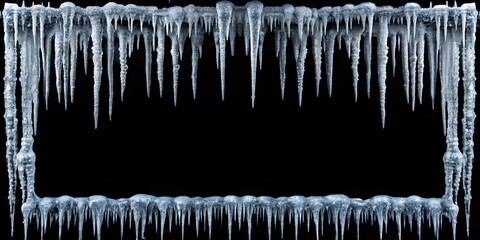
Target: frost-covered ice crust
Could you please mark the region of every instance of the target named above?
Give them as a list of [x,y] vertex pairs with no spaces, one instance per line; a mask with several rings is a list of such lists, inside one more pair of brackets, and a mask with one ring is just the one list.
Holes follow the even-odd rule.
[[[357,5],[313,8],[288,4],[281,6],[264,6],[260,1],[252,1],[241,7],[227,1],[220,1],[213,7],[193,6],[160,8],[109,3],[104,6],[78,7],[68,1],[57,8],[42,5],[24,6],[8,3],[4,4],[3,17],[5,54],[4,99],[5,106],[6,154],[9,184],[10,217],[13,225],[17,181],[22,191],[22,210],[26,230],[31,219],[36,217],[44,233],[48,222],[56,219],[60,226],[74,218],[80,232],[88,214],[93,217],[94,229],[99,239],[103,220],[112,218],[120,221],[122,232],[125,218],[134,219],[137,229],[144,229],[147,219],[161,225],[162,232],[166,217],[175,218],[183,224],[185,216],[195,215],[196,222],[205,221],[210,227],[215,216],[227,214],[230,228],[235,218],[239,225],[246,219],[250,230],[252,214],[259,214],[271,221],[282,223],[285,214],[294,216],[295,226],[312,218],[317,226],[322,226],[319,222],[326,214],[333,219],[337,232],[343,236],[344,225],[352,216],[357,224],[368,218],[376,220],[379,224],[381,237],[388,218],[392,217],[397,222],[400,236],[402,218],[417,222],[419,232],[423,217],[432,221],[436,235],[443,215],[449,219],[455,232],[458,209],[457,198],[461,184],[463,186],[467,228],[470,215],[471,188],[475,111],[475,36],[478,12],[474,3],[452,6],[440,5],[421,8],[417,3],[408,3],[402,7],[380,6],[368,2]],[[93,56],[93,120],[97,128],[104,52],[109,92],[109,117],[113,116],[112,107],[116,77],[113,68],[115,52],[119,51],[121,100],[127,85],[128,58],[143,38],[145,53],[146,93],[150,96],[152,68],[156,67],[156,76],[162,97],[166,38],[171,41],[171,49],[174,102],[176,104],[180,65],[186,40],[190,38],[192,53],[192,94],[196,97],[198,62],[202,55],[202,46],[205,34],[213,34],[216,52],[216,64],[220,71],[219,82],[222,100],[229,81],[225,78],[227,47],[234,56],[236,36],[244,37],[245,52],[251,58],[251,106],[255,105],[256,71],[262,68],[264,38],[269,31],[274,33],[275,53],[279,60],[281,95],[284,96],[288,44],[292,44],[297,73],[298,102],[301,106],[306,56],[310,48],[314,61],[316,89],[318,95],[321,78],[322,60],[325,64],[328,95],[332,96],[335,43],[343,47],[352,61],[353,93],[357,101],[359,76],[358,67],[363,44],[363,56],[366,68],[366,90],[369,97],[372,74],[372,54],[376,53],[381,119],[384,128],[386,117],[386,88],[388,60],[391,56],[392,69],[396,68],[396,51],[400,52],[402,75],[406,99],[414,110],[416,103],[422,104],[425,66],[429,67],[430,95],[433,107],[436,99],[440,101],[447,147],[443,160],[445,167],[445,194],[440,198],[425,199],[418,197],[399,198],[386,196],[377,196],[367,200],[353,199],[343,196],[273,198],[248,196],[244,197],[174,198],[138,195],[131,198],[114,200],[101,196],[78,198],[64,196],[59,198],[39,197],[35,194],[35,156],[33,144],[36,131],[40,96],[48,103],[51,87],[56,90],[58,102],[63,102],[65,109],[74,100],[78,53],[83,52],[84,71],[87,71],[89,49]],[[463,102],[463,113],[459,132],[459,102]],[[55,71],[55,83],[51,82],[50,69]],[[377,37],[376,50],[372,48],[373,37]],[[17,117],[17,109],[21,114],[21,129]],[[435,95],[437,87],[441,89],[440,97]],[[21,93],[17,100],[17,86]],[[38,92],[42,83],[43,93]]]

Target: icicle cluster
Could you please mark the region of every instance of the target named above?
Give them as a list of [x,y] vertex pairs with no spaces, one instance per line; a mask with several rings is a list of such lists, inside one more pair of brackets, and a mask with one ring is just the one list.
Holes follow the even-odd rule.
[[368,199],[350,198],[344,195],[314,196],[310,197],[298,196],[272,198],[267,196],[246,196],[240,197],[231,195],[223,197],[215,196],[203,198],[182,196],[176,197],[157,197],[143,194],[139,194],[126,199],[112,199],[98,195],[87,198],[75,198],[68,196],[64,196],[56,198],[45,197],[41,199],[36,198],[26,202],[22,207],[25,227],[25,236],[29,223],[35,218],[40,224],[40,233],[42,237],[46,230],[48,223],[52,221],[58,221],[60,237],[65,224],[69,229],[73,218],[79,232],[79,239],[83,238],[83,227],[88,215],[92,220],[94,234],[100,239],[102,226],[104,221],[120,222],[120,239],[123,239],[123,233],[125,225],[131,226],[133,221],[137,239],[144,239],[146,223],[153,224],[161,239],[163,239],[166,221],[170,230],[173,224],[181,226],[183,240],[185,225],[194,219],[197,237],[201,228],[207,227],[211,239],[213,220],[220,221],[226,217],[229,237],[231,239],[233,223],[238,224],[239,230],[246,222],[248,230],[248,239],[251,239],[252,220],[260,218],[266,221],[270,240],[273,226],[279,224],[279,231],[283,237],[285,222],[293,222],[295,230],[295,239],[298,239],[298,230],[301,224],[314,224],[317,240],[323,233],[324,222],[335,225],[336,239],[343,239],[345,228],[353,220],[359,239],[360,223],[376,220],[379,228],[380,240],[386,231],[388,221],[393,219],[396,224],[399,240],[407,220],[411,231],[415,222],[419,236],[421,234],[422,224],[426,219],[431,223],[435,236],[438,236],[443,216],[447,217],[455,230],[458,207],[447,199],[437,198],[423,198],[416,196],[404,198],[381,195]]
[[[22,209],[26,230],[31,218],[36,217],[42,226],[42,235],[49,219],[57,219],[60,225],[74,217],[81,232],[86,212],[93,216],[94,228],[99,238],[103,219],[119,219],[122,227],[127,216],[143,230],[147,219],[158,224],[159,215],[162,232],[165,217],[175,218],[182,222],[194,212],[198,228],[198,221],[206,221],[210,227],[214,212],[227,212],[230,230],[235,215],[239,224],[246,218],[249,226],[252,214],[266,214],[267,220],[282,223],[285,214],[293,215],[296,224],[312,217],[317,227],[325,212],[340,226],[342,235],[345,221],[353,214],[357,227],[360,219],[371,218],[377,220],[382,234],[382,227],[389,217],[395,218],[400,232],[402,219],[415,217],[418,225],[426,217],[432,221],[436,233],[442,216],[448,216],[455,230],[458,192],[461,184],[464,190],[467,231],[470,212],[474,125],[475,117],[475,35],[478,12],[474,3],[457,6],[438,5],[424,9],[412,2],[397,8],[366,3],[333,7],[311,8],[286,4],[282,6],[264,6],[260,1],[252,1],[241,7],[227,1],[220,1],[213,7],[194,6],[161,8],[109,3],[102,7],[80,8],[69,2],[63,3],[58,9],[39,5],[29,7],[6,3],[3,10],[5,58],[4,94],[6,137],[6,156],[9,179],[10,214],[13,226],[17,180],[22,190]],[[333,57],[336,39],[340,47],[343,43],[352,63],[353,90],[356,101],[360,77],[358,70],[362,39],[366,72],[367,95],[370,95],[372,48],[372,37],[376,37],[377,69],[382,125],[385,126],[387,66],[390,52],[392,67],[396,68],[396,52],[400,50],[405,96],[413,110],[417,101],[422,104],[425,58],[427,53],[430,79],[430,96],[434,105],[436,89],[441,88],[441,104],[447,147],[444,157],[445,171],[445,195],[440,199],[425,199],[417,197],[399,198],[379,196],[367,200],[353,199],[340,195],[307,198],[297,196],[289,198],[247,197],[173,198],[138,195],[128,199],[115,200],[100,196],[85,198],[62,197],[58,198],[40,198],[35,194],[34,183],[36,157],[32,147],[36,130],[40,97],[39,84],[43,84],[43,100],[48,103],[51,81],[51,63],[54,62],[55,86],[58,99],[67,108],[69,102],[74,101],[77,64],[77,55],[82,51],[86,72],[89,50],[93,55],[94,100],[93,109],[95,126],[97,128],[104,52],[106,56],[109,96],[109,114],[111,119],[115,79],[113,66],[115,51],[119,52],[121,95],[122,101],[127,82],[128,58],[134,49],[134,41],[143,37],[147,94],[150,95],[152,63],[156,51],[156,76],[162,97],[166,37],[171,41],[174,102],[176,104],[179,70],[186,39],[190,38],[192,53],[192,91],[195,99],[196,93],[198,62],[201,57],[204,35],[213,33],[220,78],[220,85],[222,100],[227,83],[225,76],[228,42],[233,56],[236,36],[243,36],[245,49],[251,60],[251,103],[253,108],[255,102],[256,70],[262,68],[264,36],[273,31],[276,55],[279,59],[280,82],[282,97],[285,90],[287,45],[290,38],[294,51],[299,105],[301,106],[305,63],[310,41],[315,70],[316,90],[318,95],[321,77],[322,57],[324,53],[328,93],[332,95],[333,81]],[[458,103],[463,95],[462,133],[460,142],[458,134]],[[17,80],[21,89],[21,129],[17,119]],[[463,85],[463,94],[458,93],[461,78]]]

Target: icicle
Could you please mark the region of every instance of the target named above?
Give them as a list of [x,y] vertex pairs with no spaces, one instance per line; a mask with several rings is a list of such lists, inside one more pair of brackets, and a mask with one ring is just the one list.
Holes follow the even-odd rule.
[[90,213],[92,218],[94,236],[95,235],[97,236],[97,240],[101,240],[101,227],[103,223],[104,215],[108,204],[108,200],[105,196],[96,195],[88,198],[88,209]]
[[62,65],[63,50],[62,46],[63,38],[63,34],[60,27],[59,26],[55,26],[56,29],[55,32],[54,46],[55,50],[55,67],[56,83],[56,87],[58,100],[59,104],[61,102],[62,94],[62,69],[63,63]]
[[32,105],[33,101],[32,96],[32,91],[33,77],[34,72],[33,68],[37,67],[37,65],[33,63],[33,51],[29,46],[33,45],[33,38],[26,32],[18,37],[21,42],[20,59],[20,72],[21,94],[22,127],[21,147],[15,157],[15,159],[22,191],[22,202],[32,198],[35,196],[34,187],[35,177],[34,179],[36,157],[33,148],[33,140]]
[[390,42],[392,66],[392,72],[393,77],[395,77],[396,67],[396,55],[397,37],[397,32],[391,32],[389,36],[390,36]]
[[231,56],[234,56],[235,54],[235,40],[237,33],[237,14],[234,13],[238,12],[240,11],[233,11],[232,13],[231,20],[231,24],[229,28],[230,30],[229,36],[230,44],[230,50]]
[[121,92],[121,101],[123,102],[126,85],[128,65],[127,64],[127,47],[129,37],[128,35],[128,31],[125,27],[121,26],[117,28],[117,36],[119,44],[118,48],[119,54],[120,70]]
[[[176,29],[174,30],[176,33],[178,39],[180,36],[181,27],[184,17],[184,15],[183,8],[182,8],[178,6],[176,6],[168,8],[168,12],[169,22],[171,23],[175,23]],[[170,29],[170,31],[173,31],[173,29]]]
[[[445,197],[448,201],[452,201],[456,204],[462,168],[465,160],[463,155],[458,146],[457,126],[458,124],[458,105],[459,57],[458,44],[455,42],[453,34],[448,34],[448,41],[442,43],[441,60],[441,71],[442,93],[442,103],[446,102],[446,108],[448,112],[447,134],[446,138],[447,148],[443,158],[445,171]],[[446,115],[443,112],[442,115]]]
[[163,67],[164,62],[165,50],[165,29],[163,24],[161,23],[157,23],[157,40],[158,42],[156,51],[157,53],[156,63],[157,65],[157,77],[159,84],[159,89],[160,97],[162,97],[163,93],[163,80],[164,76],[163,73],[164,65]]
[[279,36],[280,41],[279,52],[279,63],[280,77],[281,97],[283,101],[284,99],[285,86],[286,74],[286,58],[287,38],[287,34],[285,30],[278,29],[274,30],[277,31]]
[[[295,9],[294,13],[296,17],[297,21],[298,34],[298,38],[299,40],[303,40],[304,28],[303,30],[304,25],[307,25],[308,28],[308,23],[310,20],[312,13],[311,9],[303,6],[299,6],[301,7],[295,7]],[[308,29],[306,31],[308,34]]]
[[263,50],[264,38],[267,31],[266,27],[264,26],[263,25],[260,31],[259,40],[258,57],[258,62],[259,70],[262,70],[263,56]]
[[321,197],[308,197],[306,200],[306,204],[309,209],[310,209],[315,226],[316,238],[318,240],[319,240],[319,219],[321,212],[321,210],[322,212],[324,207],[323,202],[323,198]]
[[250,48],[251,70],[251,89],[252,93],[251,96],[252,108],[254,107],[255,99],[256,78],[257,60],[260,31],[262,21],[263,3],[256,1],[249,1],[246,5],[249,29],[250,41]]
[[[390,16],[383,15],[379,17],[378,41],[377,46],[377,61],[378,77],[380,96],[380,104],[382,123],[382,127],[383,129],[385,126],[386,107],[385,109],[386,101],[386,75],[387,71],[386,70],[388,58],[388,47],[387,43],[388,37],[388,24]],[[385,11],[391,8],[385,7]],[[402,46],[402,52],[404,49]]]
[[74,100],[75,86],[76,78],[77,66],[78,46],[78,37],[80,32],[79,31],[78,27],[75,27],[72,31],[71,35],[70,46],[70,70],[69,68],[70,74],[69,72],[70,80],[69,82],[70,86],[70,102],[74,103],[73,102]]
[[303,212],[305,205],[305,197],[301,196],[293,196],[288,199],[288,203],[290,207],[290,208],[294,215],[295,231],[295,240],[298,240],[298,231],[299,223],[301,216],[303,216],[304,213]]
[[114,87],[113,65],[114,57],[114,29],[112,23],[114,16],[117,15],[116,10],[119,6],[117,4],[110,2],[103,7],[106,19],[107,44],[107,72],[109,84],[109,119],[111,122],[112,118],[113,107]]
[[395,222],[397,226],[398,238],[398,239],[402,239],[402,216],[404,215],[405,209],[405,198],[390,198],[391,203],[391,207],[393,211],[394,219]]
[[[476,79],[475,72],[475,52],[476,30],[476,23],[474,19],[471,27],[467,29],[463,23],[464,14],[462,12],[462,50],[463,54],[462,58],[463,74],[463,85],[464,93],[463,108],[462,131],[463,135],[462,144],[463,148],[462,151],[465,158],[465,162],[463,168],[463,182],[464,196],[467,236],[470,236],[470,206],[472,197],[471,193],[472,179],[472,173],[474,154],[474,138],[475,120],[476,116],[475,112],[476,92],[475,83]],[[474,16],[478,15],[474,2],[473,4],[463,4],[460,8],[473,12]]]
[[371,51],[372,47],[371,43],[371,39],[367,38],[364,38],[364,58],[366,66],[366,83],[367,93],[367,97],[370,98],[370,91],[371,73],[371,59],[372,53]]
[[[135,224],[136,240],[140,239],[139,238],[139,232],[142,239],[145,239],[144,232],[145,234],[145,229],[147,214],[148,205],[152,202],[153,197],[149,195],[142,194],[138,194],[133,196],[129,199],[130,204],[130,208],[132,211]],[[139,227],[141,228],[141,232],[140,234]]]
[[188,30],[186,26],[182,26],[178,41],[179,41],[179,57],[181,61],[183,57],[184,45],[184,44],[188,35]]
[[194,32],[191,39],[192,55],[192,71],[191,75],[192,81],[192,85],[193,99],[196,99],[197,80],[198,66],[198,61],[202,46],[204,37],[204,32],[202,27],[198,27]]
[[432,105],[432,109],[434,109],[435,104],[435,100],[437,76],[437,61],[438,63],[437,53],[434,47],[435,42],[434,37],[434,33],[432,29],[433,28],[429,28],[426,33],[426,36],[428,44],[428,56],[429,64],[430,86],[430,93]]
[[228,232],[229,240],[231,240],[232,234],[232,229],[234,214],[235,214],[238,203],[238,197],[231,195],[224,197],[225,207],[227,212]]
[[196,235],[198,238],[199,234],[199,225],[201,217],[201,212],[203,208],[203,198],[199,197],[195,197],[194,199],[193,197],[193,203],[194,201],[193,207],[195,211],[195,219],[196,225],[195,223],[196,229]]
[[359,26],[357,26],[352,29],[351,33],[352,39],[352,55],[351,59],[352,65],[353,85],[354,91],[354,96],[355,102],[357,102],[358,96],[358,84],[359,76],[358,69],[360,50],[360,45],[361,35],[363,31]]
[[327,34],[326,41],[325,51],[326,59],[326,71],[327,85],[329,97],[331,97],[332,93],[332,89],[333,71],[333,58],[334,48],[335,38],[337,34],[336,30],[330,29],[329,29]]
[[415,109],[416,91],[416,83],[417,57],[417,42],[415,38],[413,41],[410,41],[408,46],[409,48],[409,56],[410,76],[410,89],[411,93],[410,95],[411,99],[412,111],[416,110]]
[[60,5],[59,9],[62,13],[63,25],[62,55],[63,75],[63,85],[64,101],[65,109],[67,109],[68,100],[69,92],[68,87],[69,89],[69,76],[70,64],[69,60],[70,54],[70,50],[69,46],[71,39],[71,34],[73,26],[73,19],[75,15],[75,11],[76,7],[73,3],[69,2],[65,2]]
[[312,39],[312,48],[314,61],[315,71],[316,95],[318,98],[319,94],[319,91],[321,76],[322,52],[322,47],[323,29],[319,28],[314,30],[314,32],[311,37]]
[[[38,127],[37,128],[38,118],[39,96],[39,86],[41,71],[40,59],[39,52],[37,47],[34,47],[34,50],[32,50],[31,63],[31,74],[32,82],[31,89],[33,108],[33,134],[36,135]],[[32,39],[32,45],[33,43],[33,37]]]
[[94,74],[94,125],[96,130],[98,125],[99,101],[99,97],[101,81],[102,73],[102,57],[103,53],[102,48],[102,26],[101,21],[103,14],[103,10],[99,7],[86,7],[90,21],[92,30],[91,35],[92,40],[93,44],[92,49],[93,54]]
[[63,223],[65,220],[65,214],[70,215],[72,210],[74,200],[72,197],[68,196],[62,196],[58,198],[57,197],[56,203],[57,201],[58,217],[59,230],[58,233],[59,239],[61,239],[62,233],[62,227]]
[[179,60],[178,37],[177,39],[178,34],[176,34],[176,30],[171,32],[167,35],[170,37],[171,43],[171,48],[170,52],[172,57],[172,63],[173,81],[174,101],[174,106],[176,106],[177,101],[178,81],[180,65]]
[[225,76],[226,58],[225,60],[226,54],[226,42],[228,39],[230,30],[229,29],[232,19],[232,15],[234,6],[232,2],[226,1],[221,1],[216,3],[216,8],[218,25],[219,39],[220,59],[221,85],[221,89],[222,101],[224,100],[225,84]]
[[177,215],[177,219],[180,219],[181,225],[181,229],[182,240],[184,240],[184,239],[185,217],[187,212],[190,211],[191,205],[192,205],[192,201],[189,197],[183,196],[179,196],[181,197],[176,197],[174,201],[176,206]]
[[[89,28],[84,25],[83,30],[87,29],[81,36],[82,41],[83,45],[83,53],[84,67],[84,71],[85,75],[87,74],[88,70],[88,53],[89,53],[88,49],[91,32],[91,28]],[[48,55],[48,50],[47,53]]]
[[407,102],[408,104],[410,101],[410,96],[409,92],[410,88],[410,84],[409,59],[408,37],[407,33],[402,29],[401,34],[400,32],[401,39],[400,37],[400,42],[402,58],[402,73],[404,84],[404,90]]
[[273,201],[274,201],[272,197],[264,196],[262,196],[258,198],[258,202],[259,202],[262,213],[266,212],[267,223],[268,233],[268,240],[271,240],[271,231],[272,225],[273,205]]
[[388,221],[387,214],[390,210],[390,197],[388,196],[378,195],[380,196],[376,196],[369,200],[375,213],[375,217],[376,217],[379,228],[379,232],[380,240],[384,239],[383,238],[383,228],[385,223],[385,228],[388,226],[386,225]]
[[421,105],[423,101],[423,79],[424,67],[425,45],[425,26],[424,24],[420,22],[417,29],[418,33],[416,33],[415,43],[417,46],[417,60],[418,58],[417,65],[417,89],[419,101]]
[[[296,66],[297,72],[297,87],[299,106],[301,106],[302,102],[303,82],[305,67],[305,60],[307,52],[307,46],[306,48],[307,40],[307,36],[300,40],[300,34],[298,34],[295,30],[298,30],[296,29],[292,32],[292,43],[295,55]],[[303,34],[307,34],[307,30],[303,30]]]
[[151,81],[151,75],[152,55],[152,30],[149,28],[145,28],[142,34],[143,34],[144,43],[145,49],[145,67],[146,85],[147,95],[148,99],[150,97]]
[[88,205],[88,199],[86,198],[77,198],[76,197],[74,206],[76,206],[75,212],[76,212],[78,219],[78,232],[79,240],[82,240],[83,236],[83,227],[85,219],[86,209],[86,208]]
[[[17,132],[18,120],[16,116],[17,109],[16,104],[16,85],[17,79],[16,75],[17,71],[17,52],[16,43],[12,31],[8,29],[8,25],[12,22],[12,18],[5,18],[5,14],[3,19],[4,29],[4,44],[5,50],[4,61],[5,65],[4,78],[4,100],[5,114],[4,114],[6,134],[6,157],[9,185],[9,192],[8,196],[10,209],[9,210],[11,228],[10,233],[13,238],[14,230],[15,208],[16,198],[17,176],[15,156],[17,152],[18,137]],[[17,7],[17,4],[5,4],[4,11],[8,9]]]
[[173,204],[173,199],[170,197],[158,197],[160,198],[155,198],[155,204],[159,212],[160,216],[160,239],[163,240],[164,232],[165,218],[166,220],[167,213]]
[[282,31],[285,25],[287,28],[287,34],[288,38],[290,37],[291,27],[291,23],[295,9],[296,8],[292,5],[290,4],[286,4],[282,6],[283,16]]

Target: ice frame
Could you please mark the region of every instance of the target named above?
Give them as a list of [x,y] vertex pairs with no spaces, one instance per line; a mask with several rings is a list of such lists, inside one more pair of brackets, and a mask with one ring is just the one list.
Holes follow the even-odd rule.
[[[135,221],[137,237],[143,236],[147,220],[160,226],[162,239],[166,219],[179,221],[184,229],[185,218],[195,217],[197,232],[201,221],[207,221],[210,234],[213,218],[227,214],[230,237],[232,223],[237,220],[239,225],[246,219],[249,232],[253,215],[260,215],[267,219],[270,233],[272,221],[283,223],[285,216],[293,216],[296,231],[300,222],[313,220],[317,230],[322,227],[325,215],[333,219],[337,235],[343,238],[345,224],[353,217],[358,229],[360,222],[369,219],[377,221],[381,238],[389,218],[395,219],[400,240],[403,221],[416,222],[420,234],[423,218],[432,221],[436,237],[444,215],[452,223],[454,238],[458,211],[457,196],[461,184],[464,188],[467,231],[470,212],[474,122],[475,118],[475,36],[478,13],[474,3],[460,6],[439,5],[425,9],[412,2],[398,8],[367,3],[337,7],[310,8],[290,5],[268,7],[257,1],[250,2],[243,6],[234,6],[231,2],[221,1],[214,7],[193,6],[163,8],[122,5],[110,3],[102,7],[81,8],[67,2],[57,9],[40,5],[29,7],[6,3],[3,12],[5,55],[4,95],[9,193],[12,234],[17,180],[22,190],[22,211],[26,238],[28,225],[34,217],[40,225],[42,237],[50,220],[57,220],[61,236],[62,225],[74,218],[81,239],[83,224],[88,213],[94,223],[94,232],[100,240],[104,218],[119,220],[122,232],[124,222],[128,219]],[[265,196],[237,196],[194,198],[183,196],[172,198],[139,194],[127,199],[110,199],[104,196],[44,198],[35,195],[35,154],[33,150],[33,137],[36,131],[40,78],[46,86],[45,99],[49,98],[51,52],[54,47],[56,85],[59,101],[63,97],[65,107],[74,98],[77,47],[86,54],[91,39],[94,65],[94,119],[96,128],[98,122],[100,81],[102,76],[103,38],[107,41],[107,73],[109,81],[110,103],[109,113],[112,118],[114,38],[118,38],[121,69],[120,76],[123,96],[127,71],[127,55],[133,51],[133,38],[143,36],[146,52],[147,93],[151,83],[152,52],[157,51],[157,78],[162,89],[165,37],[171,39],[175,104],[179,64],[185,39],[190,36],[192,44],[192,82],[194,95],[196,91],[196,69],[205,32],[214,32],[217,55],[217,65],[220,69],[222,96],[224,96],[226,47],[231,35],[244,34],[245,47],[251,58],[251,103],[253,108],[255,101],[256,71],[262,61],[263,37],[273,31],[277,55],[280,59],[280,80],[283,91],[285,78],[285,47],[289,38],[295,49],[299,105],[302,101],[304,64],[309,37],[312,43],[318,89],[323,50],[325,59],[328,90],[331,94],[333,49],[336,39],[345,41],[352,64],[354,89],[359,78],[356,69],[359,63],[360,42],[363,37],[367,70],[367,86],[370,80],[371,38],[377,37],[378,78],[380,94],[380,108],[383,125],[385,120],[385,87],[390,38],[390,48],[401,47],[403,74],[406,97],[414,109],[416,95],[422,100],[424,59],[428,55],[431,86],[431,99],[435,102],[436,76],[440,77],[442,113],[447,144],[445,156],[445,195],[439,198],[375,196],[369,199],[350,198],[344,195],[335,195],[307,197],[299,196],[273,198]],[[459,79],[463,81],[464,99],[461,144],[457,135],[459,86]],[[21,99],[21,130],[16,116],[17,98]],[[16,96],[17,79],[20,83],[21,96]],[[18,146],[18,133],[22,134],[20,150]],[[234,46],[233,37],[229,43]]]

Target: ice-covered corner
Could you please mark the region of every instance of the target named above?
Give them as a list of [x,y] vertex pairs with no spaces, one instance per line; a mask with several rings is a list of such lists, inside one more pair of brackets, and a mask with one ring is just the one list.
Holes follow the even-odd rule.
[[[270,237],[272,225],[279,223],[282,233],[285,217],[292,216],[296,232],[300,225],[314,221],[317,239],[327,217],[333,221],[337,237],[343,238],[346,225],[352,220],[358,229],[362,221],[371,220],[378,224],[380,240],[390,218],[394,219],[400,240],[405,220],[409,225],[416,224],[419,236],[425,220],[430,222],[437,238],[443,217],[449,220],[455,236],[458,211],[463,208],[466,216],[467,234],[470,214],[474,124],[475,118],[475,36],[478,12],[474,3],[450,6],[440,5],[423,8],[412,2],[400,7],[378,6],[372,3],[314,8],[286,4],[282,6],[265,6],[262,2],[252,1],[243,6],[236,6],[227,0],[210,7],[201,7],[192,5],[163,8],[109,3],[103,6],[79,7],[67,1],[58,8],[40,5],[28,6],[6,3],[3,10],[5,57],[4,93],[6,148],[6,161],[8,170],[10,214],[13,235],[15,204],[21,203],[26,239],[28,225],[33,221],[37,221],[42,237],[52,220],[59,224],[59,236],[66,225],[76,225],[81,240],[84,223],[89,215],[94,223],[94,233],[100,240],[103,221],[111,219],[119,223],[122,237],[125,222],[133,220],[137,238],[143,237],[147,222],[160,228],[160,237],[163,238],[166,221],[171,225],[174,218],[183,231],[186,219],[194,218],[197,234],[202,222],[207,225],[209,234],[215,219],[226,215],[230,239],[233,223],[247,224],[250,239],[253,216],[258,215],[267,221]],[[256,70],[262,67],[264,36],[273,33],[276,55],[279,60],[281,94],[285,90],[287,44],[292,44],[297,73],[298,102],[301,106],[305,63],[308,50],[312,51],[317,91],[320,85],[323,53],[328,93],[332,91],[335,40],[344,45],[351,62],[353,87],[356,100],[358,79],[366,81],[368,95],[370,88],[372,58],[376,58],[381,118],[385,123],[387,67],[390,58],[394,69],[397,50],[400,55],[405,95],[413,110],[417,101],[422,101],[425,90],[433,101],[440,101],[447,146],[444,153],[445,187],[444,195],[437,198],[426,198],[418,196],[402,197],[379,195],[368,199],[352,198],[344,195],[273,197],[264,196],[162,197],[140,194],[128,198],[112,199],[105,196],[76,197],[66,196],[55,198],[38,196],[35,192],[35,155],[33,148],[40,102],[49,100],[51,87],[56,90],[58,100],[68,107],[68,103],[74,101],[77,55],[83,53],[84,65],[87,72],[89,45],[93,54],[94,83],[93,120],[97,128],[102,72],[105,66],[109,84],[109,113],[111,119],[114,90],[113,58],[117,50],[119,55],[121,95],[122,99],[127,79],[128,57],[134,49],[134,41],[142,39],[145,49],[146,94],[150,93],[152,67],[156,66],[156,77],[162,94],[166,40],[170,40],[173,83],[174,103],[176,103],[180,63],[186,39],[190,37],[191,47],[192,91],[195,99],[198,64],[201,52],[205,33],[213,33],[223,99],[225,87],[226,51],[228,46],[233,56],[236,36],[243,36],[245,49],[251,60],[251,106],[255,105]],[[365,60],[366,76],[359,76],[358,69],[361,49]],[[463,202],[458,199],[460,188],[465,192]],[[429,89],[423,89],[424,81],[430,81]],[[372,49],[372,37],[376,37],[376,48]],[[436,88],[441,88],[441,96],[435,96]],[[459,115],[459,103],[463,103],[462,111]],[[22,192],[16,193],[17,183]],[[429,80],[423,77],[428,70]],[[55,76],[49,76],[54,67]],[[101,65],[106,57],[106,66]]]

